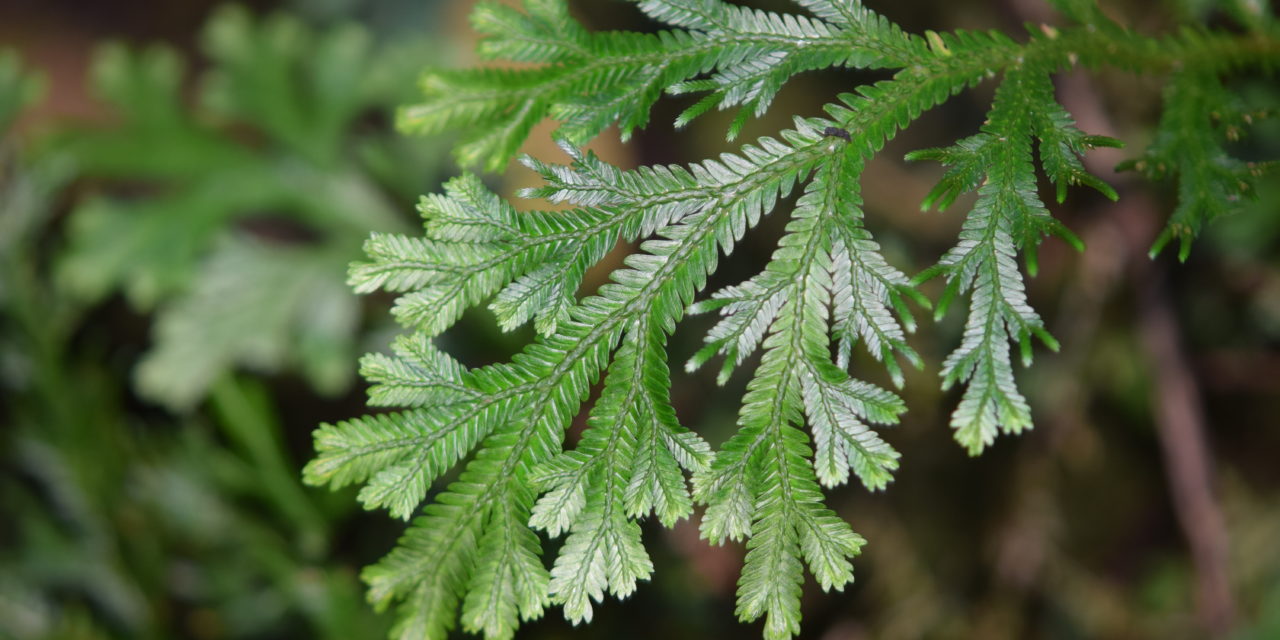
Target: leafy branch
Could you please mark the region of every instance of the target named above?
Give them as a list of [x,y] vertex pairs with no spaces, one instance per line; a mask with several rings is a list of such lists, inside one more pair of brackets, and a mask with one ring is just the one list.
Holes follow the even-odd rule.
[[[399,112],[403,129],[419,133],[464,130],[456,155],[462,163],[501,171],[539,120],[562,120],[558,140],[573,162],[560,166],[524,158],[545,184],[524,194],[571,207],[519,213],[469,173],[422,200],[423,235],[374,234],[350,276],[356,290],[400,293],[393,314],[410,331],[389,354],[364,359],[373,404],[409,408],[320,427],[306,481],[315,484],[361,484],[363,505],[409,519],[447,469],[465,460],[461,473],[422,508],[395,550],[363,574],[379,608],[398,603],[397,638],[442,638],[455,626],[500,639],[557,603],[571,622],[587,621],[606,593],[625,598],[653,571],[636,522],[651,514],[668,527],[703,504],[701,535],[711,541],[748,540],[736,611],[742,620],[764,619],[766,638],[798,634],[804,566],[826,590],[844,588],[864,540],[824,505],[822,489],[856,478],[871,490],[891,482],[900,457],[876,428],[895,423],[906,408],[898,395],[850,376],[851,353],[859,343],[902,385],[899,358],[922,365],[905,336],[915,326],[906,301],[931,306],[913,286],[936,275],[947,281],[936,315],[963,294],[970,298],[964,336],[943,365],[943,386],[966,385],[952,422],[957,440],[975,455],[1002,433],[1029,429],[1032,411],[1014,383],[1011,342],[1030,363],[1033,337],[1058,348],[1027,300],[1018,255],[1035,271],[1035,247],[1049,233],[1079,244],[1039,200],[1034,156],[1063,199],[1067,185],[1087,185],[1115,198],[1115,191],[1083,169],[1082,154],[1118,141],[1082,133],[1053,95],[1052,76],[1063,68],[1114,65],[1143,73],[1175,71],[1172,91],[1202,91],[1229,70],[1272,68],[1280,58],[1273,20],[1246,35],[1199,29],[1153,39],[1118,26],[1085,0],[1055,2],[1075,25],[1035,30],[1022,44],[997,32],[907,33],[854,0],[802,0],[810,15],[770,13],[711,0],[637,2],[643,13],[672,27],[655,34],[586,31],[559,0],[528,0],[523,10],[481,3],[473,15],[483,55],[530,66],[429,72],[423,76],[424,101]],[[946,208],[963,192],[978,192],[955,247],[913,280],[888,263],[862,222],[859,182],[864,165],[902,128],[957,93],[997,74],[1002,77],[987,121],[978,133],[950,147],[916,152],[909,159],[940,161],[949,168],[924,205]],[[622,171],[577,147],[614,122],[626,136],[646,123],[660,94],[706,94],[676,120],[679,127],[712,108],[737,109],[730,139],[798,72],[832,66],[894,70],[893,78],[840,95],[821,118],[795,118],[793,127],[700,163]],[[685,313],[721,314],[687,369],[723,355],[722,383],[758,349],[764,352],[747,386],[736,433],[717,450],[680,424],[670,402],[665,342]],[[431,344],[468,309],[486,301],[504,330],[532,321],[538,337],[511,361],[467,370]],[[776,251],[759,275],[695,302],[718,261],[797,187],[802,190]],[[1171,115],[1149,157],[1177,159],[1183,183],[1229,189],[1239,166],[1219,159],[1211,176],[1196,171],[1221,146],[1180,134],[1185,123]],[[621,240],[641,244],[594,294],[577,297],[584,274]],[[565,430],[599,380],[603,386],[576,447],[564,451]],[[549,571],[542,563],[540,539],[530,527],[566,538]],[[1175,214],[1175,228],[1195,230],[1208,204],[1191,204],[1197,213]],[[1205,92],[1195,114],[1222,102]]]

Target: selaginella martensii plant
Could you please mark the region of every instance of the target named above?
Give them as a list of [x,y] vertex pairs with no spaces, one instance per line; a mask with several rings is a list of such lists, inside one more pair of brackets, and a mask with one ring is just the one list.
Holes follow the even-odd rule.
[[[653,570],[636,521],[652,515],[668,527],[702,505],[701,535],[711,543],[745,539],[748,550],[738,585],[737,614],[744,621],[763,617],[767,639],[798,634],[804,567],[829,591],[847,585],[864,540],[824,505],[823,490],[855,477],[870,490],[885,488],[900,458],[873,426],[893,424],[906,409],[898,395],[849,375],[851,350],[864,347],[901,383],[898,358],[920,364],[904,336],[912,326],[906,300],[930,306],[913,286],[934,276],[947,282],[936,313],[967,294],[968,315],[960,343],[942,365],[943,385],[965,389],[951,420],[957,442],[976,455],[999,434],[1029,429],[1032,412],[1014,383],[1012,342],[1029,363],[1033,337],[1057,348],[1026,299],[1017,256],[1029,257],[1047,233],[1079,242],[1051,216],[1037,194],[1035,155],[1061,200],[1068,185],[1088,185],[1113,198],[1116,192],[1083,169],[1081,154],[1119,141],[1085,134],[1056,100],[1052,76],[1065,69],[1113,67],[1168,79],[1155,141],[1134,162],[1150,175],[1175,179],[1181,201],[1154,248],[1176,239],[1183,250],[1205,222],[1230,210],[1265,168],[1231,158],[1222,141],[1249,116],[1221,81],[1227,72],[1270,72],[1280,61],[1280,30],[1264,3],[1229,3],[1241,27],[1217,32],[1192,25],[1174,35],[1143,36],[1109,19],[1089,0],[1053,0],[1068,25],[1032,28],[1022,41],[993,32],[908,33],[854,0],[795,0],[804,14],[775,14],[711,0],[644,0],[637,6],[670,29],[656,33],[589,32],[571,18],[563,0],[526,0],[523,10],[481,3],[472,14],[484,57],[523,63],[520,67],[427,72],[424,103],[401,110],[402,130],[420,133],[462,131],[456,151],[460,163],[499,172],[541,119],[559,119],[558,140],[573,162],[564,167],[524,158],[546,184],[521,194],[575,207],[519,213],[468,173],[421,201],[424,235],[373,234],[350,278],[356,290],[401,293],[392,311],[406,328],[390,355],[370,354],[362,362],[373,405],[408,408],[320,427],[307,481],[337,487],[359,482],[361,503],[406,519],[417,512],[434,480],[466,458],[462,472],[421,511],[394,551],[363,574],[378,607],[398,602],[397,638],[443,638],[454,626],[502,639],[555,603],[572,622],[587,621],[606,592],[626,598]],[[914,280],[886,262],[862,222],[858,179],[867,161],[920,113],[989,77],[1000,80],[981,130],[950,147],[912,153],[911,160],[936,160],[950,167],[924,205],[946,207],[962,192],[978,192],[955,247]],[[728,136],[765,110],[782,85],[797,72],[830,67],[892,69],[893,77],[835,97],[823,118],[795,118],[794,127],[699,164],[620,170],[579,147],[615,122],[625,137],[648,122],[650,107],[663,94],[706,94],[676,120],[677,127],[713,108],[738,110]],[[734,435],[716,450],[680,422],[670,403],[666,340],[684,314],[714,312],[721,316],[688,369],[722,356],[721,381],[759,349]],[[469,307],[487,302],[504,330],[532,322],[539,336],[511,361],[468,370],[432,344]],[[794,189],[801,192],[773,257],[756,276],[697,300],[717,261]],[[621,239],[642,243],[593,295],[575,296],[584,273]],[[564,451],[565,430],[599,380],[604,382],[577,446]],[[565,539],[549,570],[543,563],[538,530]]]

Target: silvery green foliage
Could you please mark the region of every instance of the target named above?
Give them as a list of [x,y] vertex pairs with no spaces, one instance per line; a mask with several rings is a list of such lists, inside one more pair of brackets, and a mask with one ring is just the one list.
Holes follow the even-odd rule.
[[176,409],[189,409],[204,399],[215,381],[242,366],[261,372],[297,371],[320,393],[338,393],[350,384],[361,307],[335,275],[360,254],[358,237],[373,229],[389,231],[409,228],[387,194],[406,179],[415,184],[431,166],[415,159],[407,146],[361,123],[371,112],[389,114],[416,70],[397,62],[409,44],[378,46],[368,32],[353,23],[316,30],[283,13],[259,19],[240,6],[216,10],[202,33],[201,45],[211,64],[197,76],[200,97],[193,105],[183,96],[185,70],[178,52],[162,46],[131,48],[118,43],[105,45],[94,55],[90,89],[108,105],[120,123],[110,127],[76,127],[54,145],[75,161],[76,175],[97,180],[76,203],[68,221],[68,246],[56,264],[59,283],[82,300],[95,301],[119,292],[137,311],[156,313],[154,342],[135,371],[136,388],[142,396]]
[[[1082,167],[1081,153],[1117,141],[1083,134],[1055,98],[1050,76],[1064,67],[1115,64],[1147,73],[1194,66],[1174,82],[1206,82],[1227,68],[1275,64],[1280,53],[1272,21],[1248,47],[1229,33],[1191,32],[1156,40],[1120,28],[1085,0],[1055,2],[1076,25],[1034,31],[1021,43],[998,33],[909,34],[854,0],[800,0],[804,13],[776,14],[709,0],[636,2],[641,11],[672,28],[652,34],[589,32],[571,18],[563,0],[527,0],[523,10],[481,3],[472,16],[486,57],[528,63],[520,68],[429,72],[423,77],[424,102],[401,110],[400,125],[411,132],[461,131],[460,162],[499,171],[514,156],[533,125],[549,117],[562,121],[558,136],[572,163],[564,166],[523,159],[545,182],[523,194],[570,207],[519,213],[468,173],[421,201],[421,235],[376,234],[366,243],[367,260],[353,265],[350,283],[358,290],[400,293],[393,312],[409,331],[388,354],[365,358],[373,404],[407,408],[320,427],[306,479],[313,484],[362,485],[361,502],[413,521],[397,548],[364,574],[376,606],[397,605],[396,638],[444,638],[455,625],[490,638],[510,638],[521,623],[558,604],[571,622],[587,621],[606,594],[624,598],[654,571],[636,521],[651,515],[668,527],[702,505],[701,535],[713,543],[745,539],[748,551],[738,590],[738,616],[763,620],[766,638],[787,638],[799,632],[801,587],[806,567],[824,590],[839,590],[853,580],[852,563],[865,541],[824,504],[823,489],[855,479],[874,491],[890,483],[900,457],[880,431],[907,409],[896,393],[857,379],[849,371],[851,352],[861,344],[902,384],[899,358],[919,366],[920,358],[907,342],[910,300],[929,306],[913,285],[932,276],[946,279],[939,315],[957,296],[970,296],[962,341],[943,364],[944,386],[965,386],[952,421],[957,441],[976,455],[1000,433],[1029,429],[1032,412],[1014,382],[1012,342],[1029,364],[1034,336],[1057,348],[1027,300],[1018,255],[1030,258],[1046,233],[1073,239],[1039,200],[1035,160],[1060,191],[1080,183],[1116,195]],[[865,163],[919,114],[984,79],[999,76],[999,90],[982,130],[951,147],[912,154],[950,167],[925,204],[946,207],[962,192],[978,191],[956,246],[914,281],[886,261],[863,222],[858,183]],[[620,170],[578,147],[615,122],[625,136],[647,123],[650,107],[662,94],[705,93],[676,124],[714,108],[738,110],[730,138],[798,71],[829,67],[893,69],[894,77],[836,97],[822,117],[796,117],[792,127],[697,164]],[[684,314],[712,312],[721,315],[688,370],[722,356],[721,383],[758,351],[734,435],[716,450],[680,422],[670,403],[666,340]],[[470,307],[487,304],[505,330],[532,321],[538,337],[509,362],[467,370],[431,343]],[[757,275],[697,301],[711,271],[783,197],[800,191],[777,251]],[[641,244],[598,292],[578,298],[582,278],[620,239]],[[1189,176],[1210,138],[1189,146],[1171,124],[1150,154],[1180,158]],[[577,447],[564,450],[565,430],[600,381],[602,388]],[[565,540],[548,570],[535,529]],[[435,480],[464,460],[461,473],[421,508]],[[1184,118],[1205,120],[1221,101],[1204,99]]]

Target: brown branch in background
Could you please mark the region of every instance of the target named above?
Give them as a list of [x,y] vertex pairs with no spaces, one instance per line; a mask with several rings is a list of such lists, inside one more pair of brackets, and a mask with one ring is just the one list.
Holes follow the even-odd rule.
[[[1225,636],[1235,624],[1235,608],[1227,566],[1229,546],[1226,522],[1214,491],[1213,475],[1200,390],[1191,372],[1191,364],[1180,345],[1177,317],[1161,275],[1146,256],[1146,249],[1161,221],[1154,202],[1140,193],[1128,193],[1113,213],[1128,239],[1130,262],[1128,271],[1133,290],[1141,292],[1138,326],[1154,380],[1152,391],[1156,425],[1175,513],[1188,544],[1196,577],[1197,612],[1201,625],[1216,637]],[[1059,92],[1064,105],[1072,112],[1083,130],[1114,135],[1115,127],[1107,118],[1091,82],[1077,73],[1064,77]],[[1103,154],[1092,154],[1086,161],[1090,170],[1115,184],[1120,182],[1109,169],[1115,162]]]
[[[1130,281],[1134,290],[1142,292],[1138,325],[1154,379],[1152,394],[1156,424],[1174,509],[1189,546],[1196,577],[1197,612],[1201,625],[1216,637],[1226,636],[1235,623],[1235,607],[1227,568],[1229,547],[1228,532],[1220,504],[1214,494],[1213,474],[1200,391],[1191,372],[1191,363],[1180,347],[1178,320],[1161,274],[1152,265],[1144,251],[1162,220],[1149,196],[1130,192],[1119,206],[1112,208],[1110,226],[1127,237]],[[1114,136],[1117,132],[1090,80],[1081,74],[1067,74],[1062,78],[1058,93],[1065,107],[1074,115],[1082,130]],[[1100,150],[1085,158],[1090,171],[1121,187],[1123,182],[1112,170],[1117,160],[1114,150]],[[1010,0],[1010,10],[1022,19],[1040,22],[1051,20],[1040,3]]]
[[[1224,637],[1235,624],[1235,605],[1228,573],[1229,541],[1225,518],[1214,491],[1212,464],[1208,446],[1202,399],[1188,358],[1181,348],[1177,316],[1160,271],[1154,268],[1145,251],[1162,219],[1150,198],[1131,189],[1120,205],[1112,208],[1109,226],[1126,237],[1119,242],[1127,246],[1128,270],[1131,287],[1141,293],[1138,327],[1154,380],[1152,395],[1156,425],[1175,513],[1188,544],[1196,578],[1197,615],[1202,626],[1216,637]],[[1091,81],[1080,73],[1063,75],[1058,93],[1065,107],[1073,114],[1083,131],[1112,135],[1118,133]],[[1113,150],[1101,150],[1086,157],[1089,170],[1119,187],[1125,182],[1111,170],[1118,161]],[[1012,13],[1024,20],[1043,22],[1051,20],[1040,3],[1009,0]]]
[[1155,380],[1152,391],[1159,436],[1176,514],[1188,541],[1197,578],[1197,611],[1205,628],[1219,638],[1228,634],[1234,624],[1235,608],[1227,569],[1229,545],[1225,519],[1213,490],[1212,467],[1206,439],[1201,395],[1191,372],[1191,365],[1180,346],[1177,320],[1172,304],[1161,277],[1153,274],[1143,281],[1139,327]]

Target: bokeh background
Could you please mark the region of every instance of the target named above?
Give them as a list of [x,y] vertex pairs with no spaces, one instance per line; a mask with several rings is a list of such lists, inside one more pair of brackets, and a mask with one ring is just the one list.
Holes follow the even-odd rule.
[[[413,230],[415,199],[458,171],[448,156],[449,139],[404,139],[391,128],[395,105],[413,102],[422,66],[473,64],[465,0],[265,0],[233,6],[210,1],[3,0],[0,8],[0,639],[383,638],[390,621],[367,607],[357,571],[390,549],[403,525],[383,513],[361,513],[352,493],[315,490],[298,481],[316,424],[363,414],[364,389],[354,373],[357,354],[383,349],[395,333],[386,298],[350,295],[344,272],[370,230]],[[1132,151],[1098,152],[1088,162],[1123,195],[1117,204],[1080,189],[1051,209],[1089,245],[1082,255],[1056,241],[1046,241],[1029,296],[1063,346],[1061,353],[1041,352],[1019,379],[1033,406],[1037,428],[972,460],[951,440],[947,421],[957,394],[938,391],[938,366],[961,331],[959,310],[934,324],[924,310],[913,343],[929,364],[906,379],[907,417],[886,436],[905,456],[895,482],[882,494],[853,487],[830,492],[830,502],[870,543],[856,562],[857,583],[834,595],[806,585],[804,637],[828,640],[935,638],[1280,639],[1280,180],[1265,181],[1256,201],[1210,228],[1185,263],[1145,255],[1172,205],[1169,190],[1110,170],[1149,140],[1159,104],[1160,80],[1108,72],[1061,76],[1058,96],[1086,131],[1126,139]],[[750,638],[760,633],[732,617],[741,546],[709,547],[687,521],[670,530],[644,525],[658,572],[629,601],[601,606],[592,625],[573,629],[554,610],[521,632],[526,638]],[[919,119],[871,163],[863,180],[869,223],[893,263],[912,274],[933,263],[953,241],[969,199],[942,213],[918,210],[941,168],[901,162],[907,150],[948,144],[980,126],[993,88],[989,82]],[[693,161],[724,151],[725,118],[713,114],[682,132],[668,125],[688,100],[660,102],[648,129],[626,146],[606,132],[593,148],[620,166]],[[869,1],[868,5],[909,29],[995,28],[1016,35],[1025,23],[1058,20],[1041,0]],[[674,401],[682,421],[716,444],[730,435],[745,379],[716,388],[713,375],[674,369]],[[742,137],[767,136],[876,74],[832,71],[797,77]],[[532,337],[526,330],[503,335],[482,308],[441,339],[444,347],[471,366],[506,359]],[[1187,16],[1230,29],[1213,0],[1170,0],[1158,12],[1137,0],[1103,3],[1119,20],[1154,33]],[[740,282],[767,259],[786,220],[779,212],[750,234],[709,287]],[[596,0],[572,3],[591,28],[655,29],[632,5]],[[1235,148],[1246,159],[1280,158],[1280,122],[1263,120]],[[1276,107],[1276,78],[1241,76],[1229,84],[1248,104]],[[673,364],[693,354],[713,319],[688,319],[670,342]],[[525,151],[557,161],[548,126],[538,128]],[[533,178],[515,165],[491,184],[510,193]],[[629,248],[622,246],[588,277],[584,292],[598,286]],[[888,383],[870,359],[855,364],[863,377]]]

